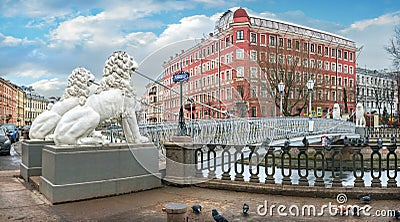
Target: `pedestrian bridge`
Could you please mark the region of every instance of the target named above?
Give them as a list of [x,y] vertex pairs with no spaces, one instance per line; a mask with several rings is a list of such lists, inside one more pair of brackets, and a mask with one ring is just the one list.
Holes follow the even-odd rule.
[[[307,136],[307,137],[327,134],[354,135],[355,127],[355,123],[340,120],[321,118],[287,117],[280,117],[278,118],[238,118],[224,119],[202,120],[194,120],[186,122],[184,127],[186,134],[192,138],[193,143],[200,144],[238,145],[261,144],[267,142],[268,144],[288,138],[295,138]],[[176,135],[178,130],[178,122],[166,123],[144,124],[140,125],[141,134],[147,136],[157,145],[161,146],[166,142],[171,140],[172,136]]]

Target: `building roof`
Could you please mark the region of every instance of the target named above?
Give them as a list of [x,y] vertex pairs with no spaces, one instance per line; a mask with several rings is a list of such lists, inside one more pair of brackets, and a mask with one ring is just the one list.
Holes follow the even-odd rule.
[[233,12],[233,16],[234,20],[236,18],[247,18],[248,20],[249,16],[246,11],[247,10],[245,10],[241,8],[240,8],[236,10],[234,14]]
[[233,13],[225,13],[216,23],[216,32],[226,29],[229,23],[233,22],[250,22],[250,24],[254,26],[258,26],[282,31],[285,33],[292,33],[307,36],[341,45],[345,45],[351,47],[357,47],[354,41],[339,35],[304,26],[274,19],[253,17],[248,15],[245,9],[239,8]]

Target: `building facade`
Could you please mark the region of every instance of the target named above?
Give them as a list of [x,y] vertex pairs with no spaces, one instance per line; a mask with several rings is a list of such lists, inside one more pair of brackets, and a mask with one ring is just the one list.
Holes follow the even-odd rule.
[[21,87],[24,91],[26,96],[25,99],[24,109],[25,117],[25,125],[31,125],[34,119],[40,114],[44,111],[47,110],[49,101],[43,96],[42,96],[35,92],[35,90],[31,87],[27,87],[23,86]]
[[13,124],[17,124],[17,99],[18,91],[14,84],[11,83],[11,82],[0,77],[0,124],[4,124],[6,123]]
[[357,96],[357,101],[360,102],[364,105],[364,109],[367,114],[379,114],[382,118],[384,115],[387,120],[388,116],[390,119],[397,117],[398,113],[398,88],[397,77],[396,75],[386,71],[369,70],[364,68],[357,68],[357,80],[356,78],[357,86],[356,94]]
[[[179,92],[179,85],[172,80],[174,74],[185,71],[190,74],[189,80],[184,83],[183,90],[185,96],[191,98],[195,101],[195,106],[185,99],[185,117],[197,119],[214,118],[226,118],[232,115],[243,117],[263,117],[279,115],[280,97],[278,90],[278,83],[283,82],[285,86],[282,100],[283,112],[285,116],[308,115],[308,103],[309,93],[306,82],[311,79],[315,82],[312,92],[312,111],[314,116],[323,116],[329,113],[335,102],[341,104],[342,112],[349,113],[355,111],[356,47],[355,42],[337,35],[289,23],[267,19],[250,17],[245,10],[240,8],[234,12],[228,11],[217,21],[214,32],[193,47],[174,56],[163,65],[164,71],[163,83]],[[166,111],[164,117],[165,121],[176,121],[178,117],[174,113],[179,113],[180,101],[179,95],[167,89],[163,89],[163,106]]]
[[15,87],[17,92],[16,103],[16,124],[17,126],[21,126],[25,125],[25,106],[26,96],[24,91],[21,87],[14,84],[14,88]]
[[164,121],[164,117],[163,112],[166,110],[163,110],[162,105],[162,97],[163,99],[162,92],[163,94],[162,86],[156,83],[151,83],[147,85],[146,86],[146,90],[141,99],[141,111],[138,118],[138,120],[139,118],[141,123],[155,123],[162,122]]

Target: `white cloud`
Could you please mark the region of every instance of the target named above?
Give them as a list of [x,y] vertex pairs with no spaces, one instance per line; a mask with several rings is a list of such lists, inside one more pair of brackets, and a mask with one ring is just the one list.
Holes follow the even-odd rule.
[[31,87],[32,85],[34,89],[39,91],[43,91],[58,90],[62,88],[65,88],[65,82],[57,78],[52,78],[54,79],[46,79],[35,82],[30,85]]
[[24,65],[23,68],[20,68],[21,71],[16,71],[14,72],[16,76],[17,75],[23,77],[28,77],[36,79],[41,77],[44,76],[52,74],[47,70],[45,69],[38,69],[35,65],[29,64],[28,65]]
[[187,39],[200,38],[204,35],[208,35],[209,32],[213,32],[215,21],[208,17],[204,15],[197,15],[193,16],[182,18],[178,24],[171,24],[167,27],[156,41],[156,45],[162,47],[174,42]]
[[19,46],[23,45],[32,44],[35,42],[33,41],[29,40],[26,38],[16,38],[12,36],[6,36],[0,33],[0,47],[12,47]]
[[385,46],[389,44],[389,39],[393,36],[394,32],[394,28],[396,25],[400,25],[400,10],[399,12],[386,14],[368,20],[358,21],[354,23],[349,27],[344,29],[340,31],[340,33],[351,39],[355,41],[358,47],[364,46],[362,50],[358,54],[357,60],[358,66],[362,67],[366,67],[372,69],[381,70],[385,68],[391,69],[392,66],[391,59],[388,54],[384,49]]
[[382,15],[376,18],[369,19],[355,22],[350,27],[345,29],[340,32],[345,33],[350,32],[354,30],[362,31],[370,27],[377,26],[385,26],[389,25],[398,24],[400,21],[400,10],[396,12]]
[[63,93],[65,89],[66,85],[66,80],[64,80],[57,78],[53,78],[51,79],[46,79],[40,80],[29,85],[30,86],[32,86],[39,95],[43,95],[46,98],[53,96],[61,96]]

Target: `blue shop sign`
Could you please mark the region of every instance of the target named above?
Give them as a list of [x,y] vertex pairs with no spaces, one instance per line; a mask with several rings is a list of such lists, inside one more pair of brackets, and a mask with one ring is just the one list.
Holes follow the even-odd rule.
[[187,72],[180,72],[173,75],[173,80],[175,83],[188,80],[189,78],[189,73]]

